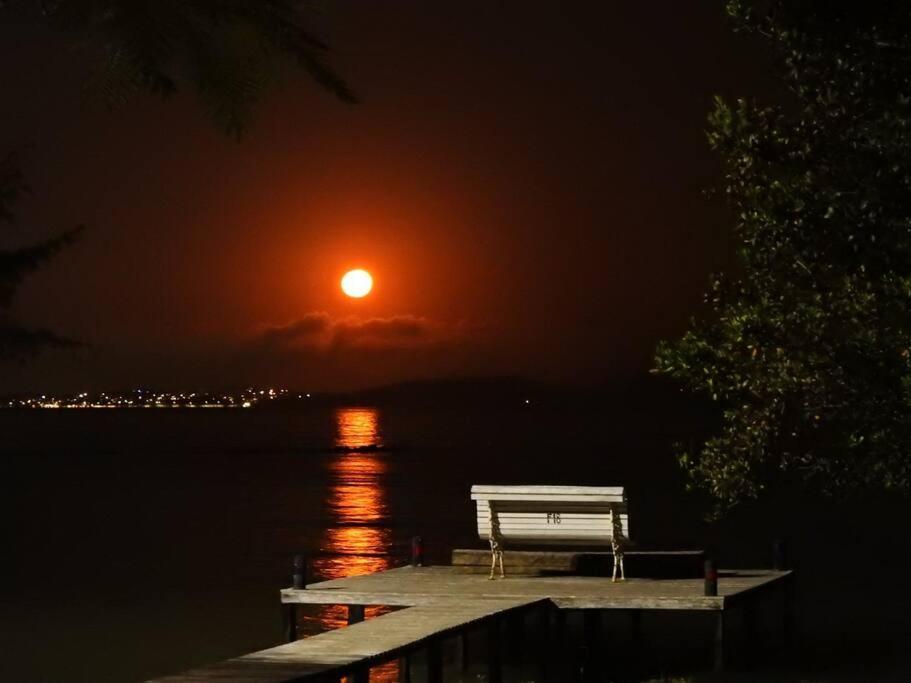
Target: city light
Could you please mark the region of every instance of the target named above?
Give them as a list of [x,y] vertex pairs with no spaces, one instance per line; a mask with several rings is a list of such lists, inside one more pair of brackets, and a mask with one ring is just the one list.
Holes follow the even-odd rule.
[[40,395],[10,398],[0,402],[0,408],[17,409],[117,409],[150,408],[190,409],[201,408],[248,408],[286,397],[289,390],[278,388],[253,389],[249,388],[238,392],[156,392],[138,388],[126,393],[101,392],[94,395],[85,391],[70,395],[55,396],[44,394]]

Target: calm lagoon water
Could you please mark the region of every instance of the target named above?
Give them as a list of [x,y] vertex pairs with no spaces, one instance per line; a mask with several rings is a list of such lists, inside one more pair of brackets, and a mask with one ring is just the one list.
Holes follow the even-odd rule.
[[[687,494],[670,453],[670,441],[686,433],[686,424],[658,423],[649,413],[599,406],[539,409],[524,406],[417,409],[348,406],[249,410],[18,411],[0,412],[3,549],[0,571],[0,681],[136,681],[276,644],[282,639],[277,590],[290,582],[290,558],[297,552],[309,557],[313,578],[331,578],[380,570],[406,562],[411,535],[423,535],[431,561],[444,562],[453,547],[484,547],[475,534],[469,487],[473,483],[623,484],[631,491],[631,535],[645,548],[715,547],[729,566],[767,566],[769,539],[783,531],[803,545],[801,573],[820,576],[802,589],[805,605],[828,605],[837,589],[841,606],[805,620],[824,648],[860,637],[877,645],[877,662],[888,669],[894,640],[909,636],[906,620],[870,609],[867,588],[901,573],[896,563],[879,555],[880,579],[843,569],[848,560],[845,533],[872,547],[886,541],[907,548],[909,541],[859,523],[836,505],[827,504],[795,518],[795,503],[781,500],[750,508],[716,526],[702,522],[700,502]],[[312,634],[344,623],[343,609],[314,607],[300,618],[302,631]],[[396,680],[392,664],[374,680]],[[902,594],[894,604],[903,608],[911,601]],[[857,629],[857,619],[868,619],[869,628]]]

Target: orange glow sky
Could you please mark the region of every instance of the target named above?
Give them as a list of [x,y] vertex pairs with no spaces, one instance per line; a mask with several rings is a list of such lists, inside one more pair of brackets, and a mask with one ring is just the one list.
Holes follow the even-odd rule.
[[[655,340],[677,332],[698,309],[708,273],[728,263],[725,215],[700,194],[716,178],[717,166],[703,139],[704,115],[714,92],[738,94],[762,73],[749,51],[726,32],[720,9],[668,2],[666,15],[628,6],[604,10],[604,3],[561,4],[367,3],[334,2],[320,29],[334,46],[333,62],[364,100],[353,108],[337,103],[303,79],[292,79],[266,99],[248,136],[238,144],[215,131],[194,99],[183,95],[164,103],[144,96],[113,114],[81,92],[86,65],[59,48],[59,39],[25,26],[5,26],[0,33],[0,77],[15,96],[0,111],[0,149],[28,143],[27,170],[35,194],[20,207],[22,231],[4,240],[23,240],[82,222],[90,226],[85,240],[27,282],[16,306],[19,317],[91,343],[84,351],[51,354],[6,373],[3,389],[112,388],[146,384],[220,386],[254,382],[323,389],[357,387],[415,377],[518,373],[537,377],[594,380],[647,370]],[[363,300],[351,300],[339,291],[339,277],[352,267],[365,267],[375,278],[375,291]]]

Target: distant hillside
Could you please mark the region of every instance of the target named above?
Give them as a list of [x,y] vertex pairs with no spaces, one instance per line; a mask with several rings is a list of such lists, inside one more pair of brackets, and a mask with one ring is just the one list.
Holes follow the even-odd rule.
[[[599,408],[621,413],[645,413],[653,415],[656,420],[679,420],[696,419],[703,422],[713,411],[711,404],[681,393],[678,389],[662,379],[651,376],[629,378],[585,386],[507,376],[502,377],[446,378],[402,382],[353,392],[319,395],[307,400],[311,403],[335,405],[370,405],[396,407],[435,408],[482,407],[499,408],[510,407],[542,407],[576,409],[580,407]],[[297,402],[298,395],[291,392],[287,398],[273,403]]]

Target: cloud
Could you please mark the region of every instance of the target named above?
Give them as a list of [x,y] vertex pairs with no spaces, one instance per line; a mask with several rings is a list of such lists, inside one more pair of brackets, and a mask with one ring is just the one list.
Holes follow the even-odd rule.
[[285,325],[268,327],[261,335],[260,340],[263,345],[270,347],[281,347],[320,338],[325,335],[332,327],[331,317],[325,312],[312,312],[297,320]]
[[[240,381],[254,384],[263,382],[319,390],[350,390],[410,379],[487,374],[505,367],[497,349],[492,346],[489,327],[466,321],[452,323],[412,314],[363,318],[352,316],[335,316],[316,310],[284,324],[261,327],[251,332],[226,362],[226,373]],[[514,355],[510,349],[507,360]]]
[[259,335],[259,345],[276,350],[328,350],[335,351],[351,349],[410,349],[454,343],[462,336],[461,326],[450,326],[421,316],[401,315],[365,319],[347,318],[334,319],[326,312],[311,312],[299,319],[283,325],[268,327]]

